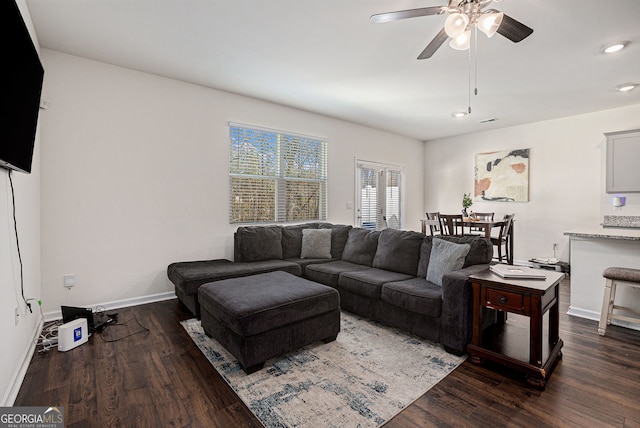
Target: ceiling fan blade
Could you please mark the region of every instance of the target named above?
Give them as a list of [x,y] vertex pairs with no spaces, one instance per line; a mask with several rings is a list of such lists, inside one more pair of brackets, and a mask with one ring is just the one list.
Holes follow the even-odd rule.
[[448,36],[443,28],[434,38],[417,58],[419,60],[430,58],[448,38]]
[[409,18],[433,15],[439,14],[443,10],[444,6],[435,6],[433,7],[429,7],[384,13],[372,15],[370,19],[370,23],[381,23],[404,19]]
[[505,14],[504,14],[502,22],[498,28],[497,32],[515,43],[517,43],[521,41],[533,33],[533,29],[512,18]]

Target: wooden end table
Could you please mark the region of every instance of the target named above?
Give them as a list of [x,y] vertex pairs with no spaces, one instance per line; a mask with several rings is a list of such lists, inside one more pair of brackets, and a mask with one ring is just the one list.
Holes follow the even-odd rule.
[[[546,279],[505,279],[487,270],[469,277],[473,291],[473,338],[467,349],[472,363],[482,364],[484,360],[489,360],[523,372],[529,384],[540,389],[544,389],[552,367],[556,360],[562,357],[561,349],[564,343],[559,337],[559,284],[564,277],[564,273],[544,271]],[[483,330],[483,307],[498,309],[498,323]],[[519,314],[529,317],[529,329],[505,321],[505,313]],[[544,315],[548,312],[548,330],[543,325]]]

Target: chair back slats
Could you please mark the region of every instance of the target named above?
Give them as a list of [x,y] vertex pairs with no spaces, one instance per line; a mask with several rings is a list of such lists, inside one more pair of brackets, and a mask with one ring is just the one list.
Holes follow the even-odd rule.
[[[493,245],[497,247],[498,253],[497,258],[499,262],[502,262],[504,256],[508,264],[513,264],[513,255],[510,250],[510,241],[511,229],[513,224],[514,214],[504,215],[503,222],[504,222],[500,228],[499,233],[497,238],[491,238]],[[503,245],[505,252],[502,251]]]
[[440,213],[438,212],[427,212],[426,215],[427,220],[429,220],[429,225],[431,236],[438,235],[442,234],[441,233],[441,228]]
[[510,234],[514,216],[516,215],[512,214],[510,215],[505,215],[504,217],[504,221],[505,223],[501,229],[500,234],[504,239],[507,239]]
[[453,215],[445,214],[440,214],[441,226],[441,233],[444,235],[450,235],[454,236],[456,235],[460,236],[464,235],[463,218],[462,214]]

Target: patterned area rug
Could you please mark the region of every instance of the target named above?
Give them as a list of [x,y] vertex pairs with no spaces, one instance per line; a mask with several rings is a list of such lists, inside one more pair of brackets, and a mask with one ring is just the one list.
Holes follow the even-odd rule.
[[214,367],[266,427],[377,427],[386,422],[422,395],[464,361],[465,357],[457,357],[444,351],[441,347],[415,336],[342,312],[341,319],[341,330],[336,341],[330,343],[318,342],[278,358],[267,361],[263,369],[250,375],[244,373],[235,359],[218,342],[204,334],[199,321],[192,319],[181,322],[185,329]]

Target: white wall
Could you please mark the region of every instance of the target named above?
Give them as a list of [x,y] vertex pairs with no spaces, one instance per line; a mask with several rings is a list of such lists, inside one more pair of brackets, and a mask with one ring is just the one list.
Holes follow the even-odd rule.
[[[2,346],[2,364],[0,364],[0,390],[2,394],[0,406],[9,406],[13,404],[26,369],[31,346],[41,318],[37,303],[32,303],[33,313],[28,311],[22,297],[20,282],[20,268],[17,251],[12,208],[11,189],[7,170],[0,169],[0,290],[3,296],[0,300],[0,342]],[[19,241],[23,264],[24,282],[24,293],[27,298],[39,299],[40,295],[40,186],[39,135],[37,135],[31,175],[13,171],[12,176],[15,192],[16,214]],[[18,0],[17,2],[29,29],[37,49],[39,48],[28,11],[24,0]],[[15,307],[19,312],[19,322],[16,327],[14,319]],[[3,140],[2,144],[11,144]]]
[[[319,115],[161,77],[121,68],[49,50],[42,50],[46,69],[44,94],[50,105],[42,120],[42,274],[45,312],[57,311],[61,304],[90,305],[130,299],[174,291],[166,276],[166,265],[175,261],[232,257],[232,234],[236,227],[228,223],[228,122],[232,121],[327,138],[329,142],[329,222],[353,224],[354,209],[347,209],[347,201],[354,201],[354,161],[355,157],[404,164],[406,168],[407,218],[415,221],[408,226],[418,229],[424,205],[423,172],[424,144],[418,141]],[[76,285],[68,295],[63,283],[64,274],[76,274]]]
[[474,202],[472,210],[480,212],[495,212],[497,216],[515,212],[514,258],[518,261],[526,261],[533,257],[553,257],[553,243],[558,243],[557,257],[569,262],[569,238],[563,235],[565,231],[583,228],[592,229],[601,223],[605,214],[618,215],[640,215],[640,194],[627,194],[627,205],[616,212],[610,204],[611,196],[605,193],[605,169],[606,139],[602,133],[640,128],[640,104],[630,107],[615,109],[571,117],[427,142],[425,150],[425,210],[459,214],[463,192],[473,192],[474,157],[475,153],[525,148],[530,148],[529,202]]

